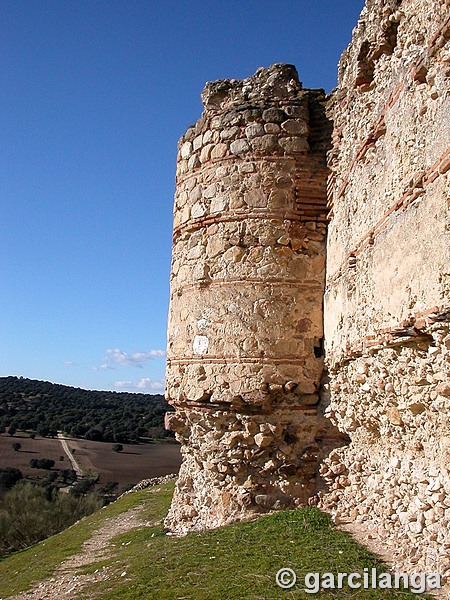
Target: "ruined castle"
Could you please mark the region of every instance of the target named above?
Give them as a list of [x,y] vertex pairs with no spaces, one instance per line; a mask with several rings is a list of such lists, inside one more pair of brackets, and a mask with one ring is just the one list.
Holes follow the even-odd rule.
[[368,0],[339,65],[338,87],[329,97],[320,90],[303,89],[294,66],[282,64],[259,70],[246,80],[221,80],[207,84],[202,94],[204,113],[179,141],[168,335],[167,398],[176,410],[165,419],[182,445],[183,462],[166,526],[177,532],[214,527],[266,511],[314,503],[343,520],[362,522],[373,537],[393,544],[404,569],[450,571],[450,0]]

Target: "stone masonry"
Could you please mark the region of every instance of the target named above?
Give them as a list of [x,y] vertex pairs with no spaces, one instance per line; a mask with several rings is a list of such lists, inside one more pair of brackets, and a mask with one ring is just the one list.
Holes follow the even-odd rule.
[[325,304],[325,343],[329,380],[327,416],[351,437],[351,445],[334,451],[321,467],[330,489],[321,505],[341,519],[361,521],[375,539],[391,543],[401,567],[426,572],[436,570],[448,575],[450,567],[450,334],[450,98],[450,1],[436,0],[371,1],[367,3],[339,67],[339,83],[329,108],[334,123],[333,148],[329,155],[329,220]]
[[174,216],[174,241],[168,338],[167,397],[176,410],[166,418],[182,445],[183,462],[167,526],[177,532],[213,527],[269,510],[315,502],[341,520],[361,522],[374,538],[391,545],[393,557],[404,570],[450,573],[450,0],[367,0],[350,44],[340,60],[338,88],[328,97],[318,90],[303,89],[292,65],[274,65],[243,81],[227,80],[208,83],[203,93],[204,114],[180,141]]
[[172,507],[165,524],[177,531],[217,526],[252,513],[304,503],[316,490],[315,479],[324,444],[317,442],[331,437],[331,424],[318,415],[319,390],[323,369],[323,323],[322,300],[325,286],[326,160],[330,128],[324,113],[324,93],[303,89],[294,66],[274,65],[243,81],[217,81],[207,85],[202,95],[205,110],[200,120],[180,139],[174,219],[174,241],[168,338],[167,398],[177,411],[167,416],[167,426],[175,431],[182,446],[183,462]]

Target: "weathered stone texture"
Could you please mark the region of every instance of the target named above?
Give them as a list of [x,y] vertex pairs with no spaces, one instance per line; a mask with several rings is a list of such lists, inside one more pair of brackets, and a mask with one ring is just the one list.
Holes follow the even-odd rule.
[[[445,2],[410,1],[406,2],[368,2],[355,31],[353,41],[341,59],[339,86],[333,98],[333,148],[329,163],[331,170],[329,203],[332,208],[328,239],[327,280],[327,347],[333,358],[376,330],[395,326],[409,316],[442,304],[448,298],[450,261],[448,196],[449,184],[447,171],[450,167],[450,123],[448,95],[450,66],[448,19],[449,9]],[[371,77],[362,83],[357,75],[365,62],[370,63]]]
[[330,157],[329,205],[331,209],[327,253],[327,283],[325,295],[325,347],[330,380],[328,417],[352,438],[350,446],[334,451],[321,469],[331,488],[321,504],[343,518],[366,521],[375,536],[396,546],[398,563],[416,570],[450,572],[448,523],[450,518],[448,458],[449,446],[450,334],[450,214],[449,210],[450,174],[450,3],[436,0],[368,1],[339,66],[339,84],[331,109],[334,122],[333,147]]
[[206,111],[180,141],[174,216],[174,237],[168,341],[167,396],[177,411],[167,422],[182,443],[183,463],[172,508],[166,522],[174,530],[216,526],[252,512],[304,502],[314,493],[320,451],[317,442],[331,426],[318,416],[318,393],[323,369],[322,347],[323,329],[322,299],[324,290],[326,211],[326,122],[323,92],[303,90],[294,67],[276,64],[243,81],[220,81],[207,84],[202,96]]
[[[339,86],[330,100],[319,91],[303,90],[292,65],[274,65],[243,81],[227,80],[208,83],[202,95],[205,112],[180,141],[174,217],[174,242],[168,339],[167,397],[177,410],[166,418],[182,444],[183,463],[167,525],[176,532],[212,527],[267,510],[306,503],[318,492],[319,503],[338,518],[365,522],[374,537],[391,543],[392,554],[401,570],[450,572],[450,244],[450,0],[368,0],[339,65]],[[327,486],[318,491],[318,466]],[[335,425],[350,442],[344,446]],[[335,123],[332,132],[324,110]],[[327,175],[328,209],[324,201]],[[321,353],[325,335],[325,364]]]

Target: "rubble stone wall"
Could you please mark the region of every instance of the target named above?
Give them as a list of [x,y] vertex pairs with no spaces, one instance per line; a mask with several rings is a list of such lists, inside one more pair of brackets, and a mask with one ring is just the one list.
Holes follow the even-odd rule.
[[294,66],[274,65],[243,81],[227,80],[208,83],[202,95],[205,109],[201,119],[180,139],[174,217],[174,240],[168,334],[167,398],[177,411],[167,416],[167,423],[182,444],[183,463],[167,525],[177,531],[217,526],[252,513],[306,501],[316,490],[316,477],[323,450],[333,437],[331,424],[320,415],[318,394],[323,370],[323,298],[325,279],[326,191],[326,152],[329,146],[330,125],[325,116],[323,91],[303,90]]
[[334,122],[333,148],[330,154],[329,204],[330,214],[327,253],[327,280],[325,296],[325,350],[329,375],[327,416],[352,439],[349,446],[334,451],[321,467],[331,489],[321,504],[343,519],[364,521],[376,538],[391,540],[397,548],[399,564],[418,570],[450,571],[450,427],[450,202],[450,2],[439,0],[368,0],[339,68],[339,84],[329,108]]

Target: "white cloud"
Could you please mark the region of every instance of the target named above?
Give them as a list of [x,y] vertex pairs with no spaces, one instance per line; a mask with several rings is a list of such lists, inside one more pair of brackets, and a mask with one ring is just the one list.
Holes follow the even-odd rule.
[[136,352],[129,354],[117,348],[111,348],[106,350],[106,355],[103,360],[105,361],[99,366],[93,366],[91,370],[98,371],[114,370],[117,365],[122,366],[129,366],[141,368],[150,360],[157,358],[165,357],[167,353],[163,350],[150,350],[146,352]]
[[98,367],[96,366],[92,367],[92,370],[96,371],[100,371],[113,370],[116,368],[112,366],[109,364],[105,363]]
[[63,363],[67,366],[78,366],[78,363],[77,363],[73,361],[66,361]]
[[116,381],[114,384],[115,387],[122,388],[128,388],[132,386],[133,385],[131,381]]
[[107,360],[115,364],[142,368],[145,363],[152,359],[165,356],[166,352],[162,350],[152,350],[145,352],[137,352],[129,354],[117,348],[115,349],[106,349],[107,356]]
[[165,383],[163,380],[153,380],[150,378],[143,378],[137,383],[136,387],[141,390],[151,390],[155,391],[157,390],[164,391]]
[[116,381],[114,386],[124,391],[136,392],[149,393],[163,393],[164,391],[165,384],[163,380],[154,380],[150,378],[145,378],[135,381]]

